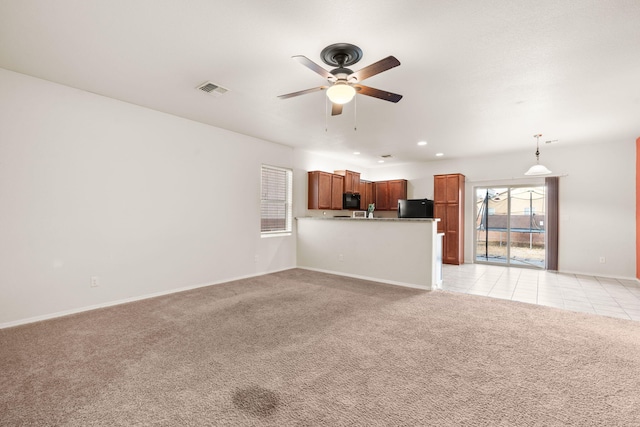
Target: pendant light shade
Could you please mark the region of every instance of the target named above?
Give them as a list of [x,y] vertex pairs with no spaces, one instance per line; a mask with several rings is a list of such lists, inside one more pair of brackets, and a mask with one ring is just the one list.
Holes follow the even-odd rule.
[[536,164],[531,167],[524,175],[530,176],[534,176],[547,175],[553,173],[543,165],[539,164],[539,138],[543,134],[538,134],[533,136],[536,138]]
[[345,82],[338,81],[327,90],[327,96],[332,103],[337,104],[345,104],[351,101],[356,94],[356,90],[351,86]]
[[543,175],[547,175],[553,173],[543,165],[537,164],[531,167],[525,174],[526,175],[530,176]]

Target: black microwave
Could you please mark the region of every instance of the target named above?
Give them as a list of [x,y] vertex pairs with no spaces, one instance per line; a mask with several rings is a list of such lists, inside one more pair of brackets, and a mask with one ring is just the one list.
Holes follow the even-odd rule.
[[350,193],[344,193],[343,196],[343,209],[360,209],[360,194]]
[[434,218],[434,201],[427,199],[404,199],[398,200],[398,218]]

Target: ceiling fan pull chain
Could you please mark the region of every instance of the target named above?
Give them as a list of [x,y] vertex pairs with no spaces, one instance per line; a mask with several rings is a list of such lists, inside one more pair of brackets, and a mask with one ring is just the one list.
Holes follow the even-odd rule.
[[357,131],[357,97],[358,96],[354,97],[354,131]]
[[325,132],[329,131],[328,130],[328,98],[325,96]]

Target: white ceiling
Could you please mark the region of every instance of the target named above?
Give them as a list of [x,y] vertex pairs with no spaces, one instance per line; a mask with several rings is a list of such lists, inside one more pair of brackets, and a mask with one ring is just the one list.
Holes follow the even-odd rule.
[[[558,139],[562,145],[630,141],[640,136],[640,1],[636,0],[463,0],[459,1],[433,0],[394,1],[386,0],[230,0],[1,0],[0,5],[0,67],[278,143],[331,154],[366,167],[374,167],[380,155],[391,154],[390,162],[433,160],[436,152],[445,152],[444,158],[468,157],[510,151],[535,151],[534,133],[542,133],[541,142]],[[366,85],[404,95],[398,104],[357,95],[357,116],[351,103],[341,116],[325,117],[325,91],[282,101],[276,96],[325,84],[324,79],[290,58],[301,54],[329,69],[318,56],[325,46],[340,42],[356,44],[364,51],[363,60],[349,68],[357,70],[392,54],[403,64],[365,81]],[[209,80],[230,90],[216,98],[194,88]],[[421,139],[429,142],[424,148],[416,145]]]

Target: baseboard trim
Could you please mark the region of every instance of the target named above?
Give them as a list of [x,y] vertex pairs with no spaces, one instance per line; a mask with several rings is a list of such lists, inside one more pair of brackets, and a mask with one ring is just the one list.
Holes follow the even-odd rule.
[[239,276],[209,283],[192,285],[149,294],[112,301],[53,313],[12,321],[0,324],[0,329],[4,329],[56,318],[93,310],[114,306],[142,300],[158,297],[205,287],[209,286],[213,286],[239,280],[275,273],[292,269],[297,267],[287,267],[287,268],[247,275]]
[[359,279],[381,283],[423,290],[430,291],[430,289],[426,287],[408,283],[383,279],[355,274],[351,274],[337,271],[321,269],[309,267],[302,266],[298,266],[297,268],[306,270],[313,271],[330,274],[347,277]]
[[508,266],[496,263],[495,264],[485,263],[480,263],[471,261],[464,264],[486,265],[493,266],[513,268],[521,268],[559,274],[567,274],[579,276],[585,276],[598,277],[612,279],[634,281],[640,285],[640,279],[635,277],[616,276],[591,272],[563,270],[548,270],[536,268],[529,267],[515,266]]

